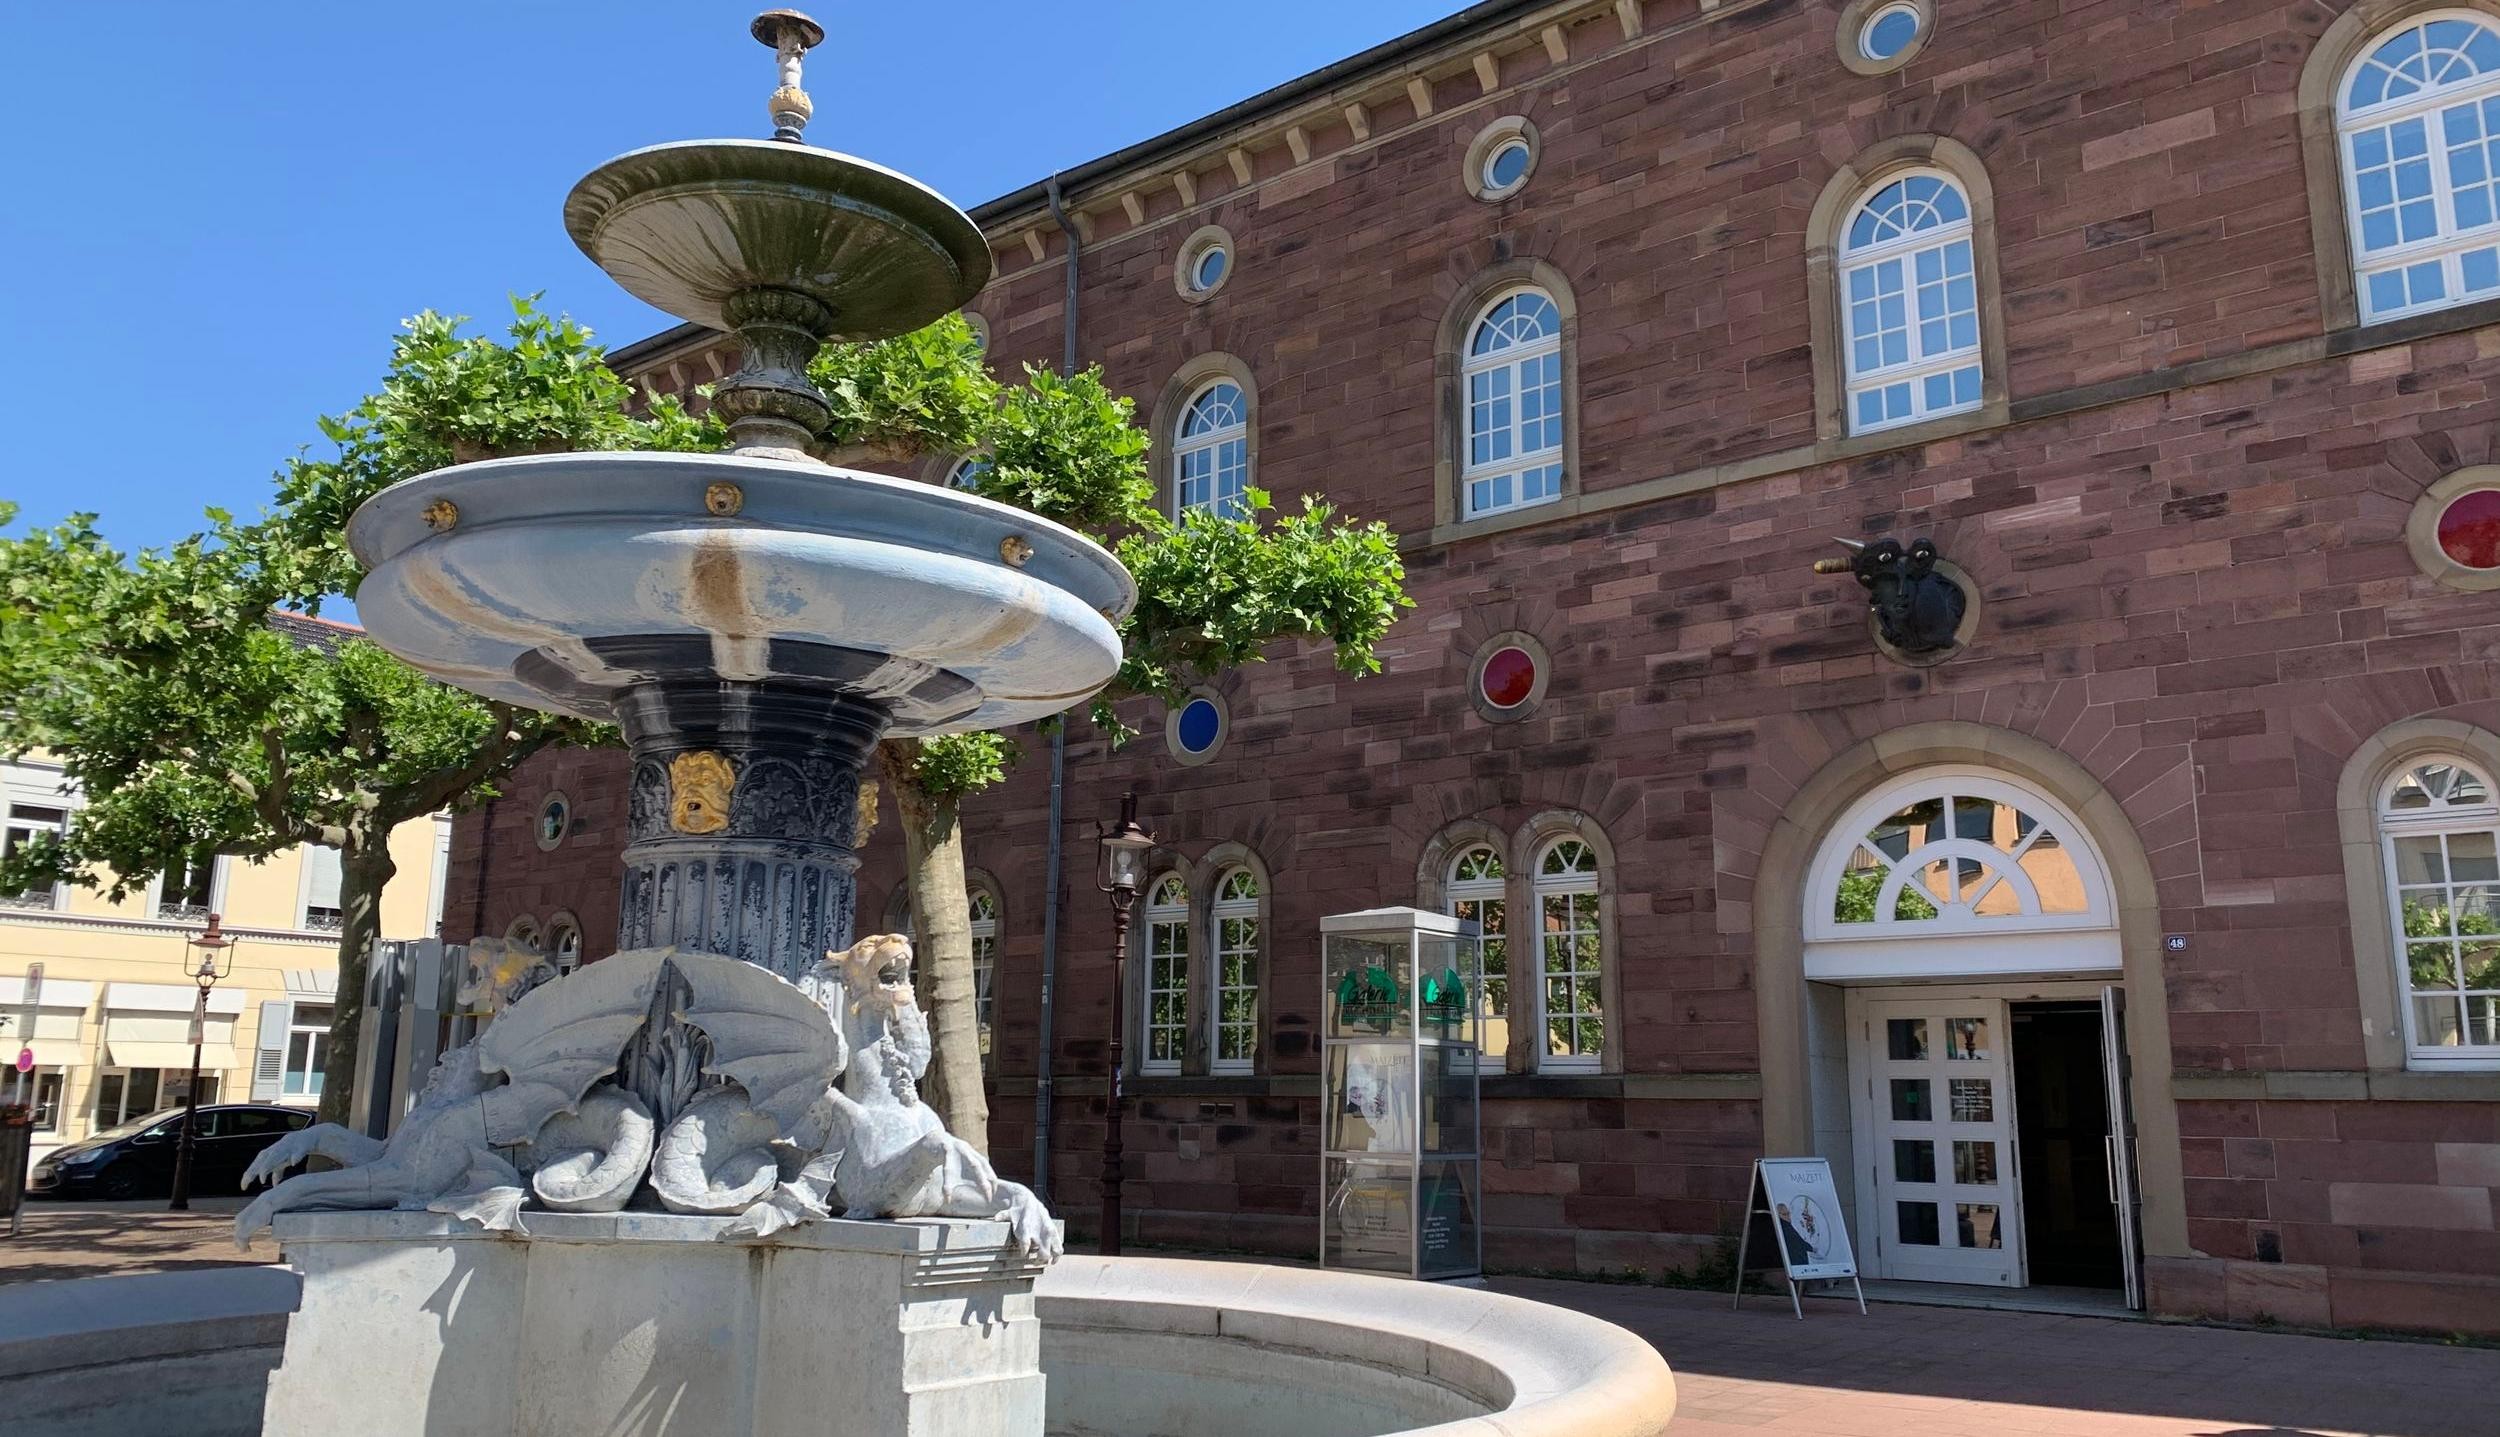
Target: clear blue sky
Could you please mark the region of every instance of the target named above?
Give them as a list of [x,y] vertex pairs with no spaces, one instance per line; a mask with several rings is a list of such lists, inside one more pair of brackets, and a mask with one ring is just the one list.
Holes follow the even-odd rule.
[[[375,384],[399,318],[426,307],[491,319],[511,292],[537,290],[620,346],[670,322],[617,290],[577,252],[560,226],[560,203],[577,177],[616,152],[671,139],[767,135],[771,58],[745,31],[761,0],[242,0],[117,0],[113,5],[0,0],[0,132],[12,136],[0,212],[0,385],[21,415],[0,454],[0,497],[22,505],[18,528],[87,509],[122,547],[164,543],[194,530],[204,505],[256,512],[283,457],[317,438],[314,416],[347,408]],[[906,170],[967,207],[1162,131],[1460,9],[1464,0],[1271,0],[1223,20],[1172,0],[960,0],[956,5],[819,0],[807,7],[830,31],[807,71],[817,111],[809,139]]]

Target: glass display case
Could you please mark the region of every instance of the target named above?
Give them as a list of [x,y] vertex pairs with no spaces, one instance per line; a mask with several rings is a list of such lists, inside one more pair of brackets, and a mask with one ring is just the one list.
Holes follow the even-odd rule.
[[1321,1266],[1431,1279],[1474,1277],[1481,1272],[1478,1059],[1482,1030],[1482,940],[1476,923],[1407,907],[1335,915],[1322,920],[1323,1204]]

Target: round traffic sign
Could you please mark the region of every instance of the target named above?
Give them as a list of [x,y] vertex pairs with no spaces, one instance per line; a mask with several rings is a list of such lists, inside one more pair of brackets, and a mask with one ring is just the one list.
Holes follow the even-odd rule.
[[30,1046],[22,1046],[16,1057],[14,1066],[16,1071],[22,1074],[31,1071],[35,1064],[34,1056]]

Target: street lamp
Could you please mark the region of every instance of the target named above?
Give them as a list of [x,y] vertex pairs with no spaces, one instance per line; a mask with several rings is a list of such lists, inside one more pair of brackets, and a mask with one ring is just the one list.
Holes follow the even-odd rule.
[[1100,858],[1097,887],[1111,897],[1114,923],[1114,978],[1109,1049],[1110,1084],[1102,1162],[1099,1253],[1118,1256],[1121,1247],[1122,1125],[1124,1106],[1125,958],[1133,903],[1145,882],[1147,863],[1156,840],[1136,822],[1137,794],[1132,788],[1125,797],[1118,825],[1105,825],[1099,838]]
[[232,971],[232,943],[220,930],[220,914],[209,913],[204,930],[187,945],[198,953],[188,972],[198,989],[191,1028],[193,1050],[189,1084],[186,1093],[186,1113],[179,1141],[169,1206],[169,1211],[189,1211],[190,1184],[197,1135],[201,1058],[210,989]]

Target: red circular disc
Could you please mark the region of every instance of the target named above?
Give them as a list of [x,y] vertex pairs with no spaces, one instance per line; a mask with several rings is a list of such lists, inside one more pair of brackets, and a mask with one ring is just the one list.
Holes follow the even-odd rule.
[[1485,662],[1480,681],[1484,697],[1496,707],[1506,709],[1514,708],[1528,701],[1533,691],[1537,675],[1535,658],[1519,646],[1506,646],[1493,653]]
[[2442,550],[2459,565],[2476,570],[2500,569],[2500,489],[2471,491],[2452,500],[2438,517],[2437,536]]

